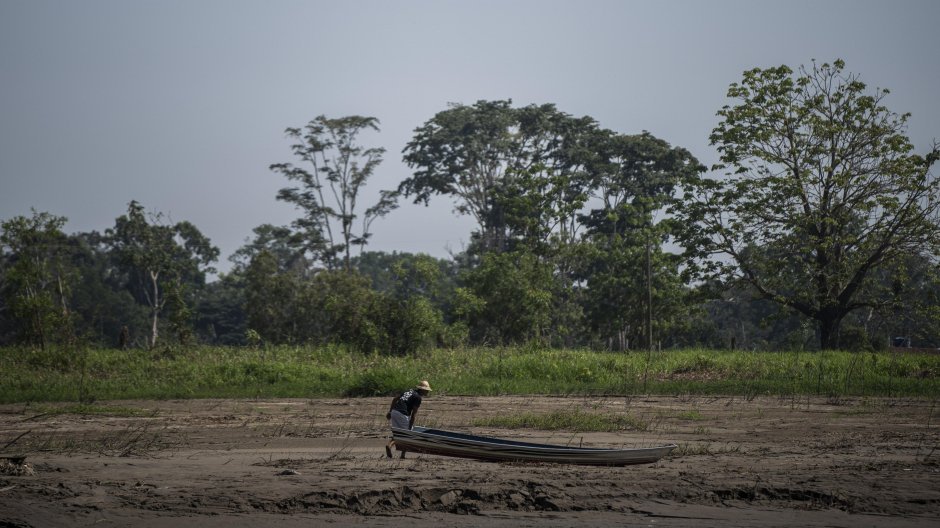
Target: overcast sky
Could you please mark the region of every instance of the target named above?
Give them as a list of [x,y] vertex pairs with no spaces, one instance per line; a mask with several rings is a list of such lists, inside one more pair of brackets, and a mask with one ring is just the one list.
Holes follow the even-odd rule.
[[[674,145],[686,148],[708,165],[717,158],[707,139],[729,87],[746,69],[841,59],[869,85],[891,89],[886,105],[897,113],[911,112],[908,133],[921,153],[940,135],[940,1],[753,1],[509,1],[268,1],[0,0],[0,220],[30,213],[30,208],[67,217],[66,232],[106,230],[134,199],[176,221],[190,220],[223,251],[219,269],[229,268],[228,258],[261,223],[286,225],[300,214],[274,197],[288,181],[267,169],[272,163],[293,161],[283,129],[303,125],[316,116],[368,115],[381,120],[381,133],[362,137],[363,145],[385,147],[388,151],[368,189],[393,188],[410,174],[400,155],[414,129],[453,102],[471,104],[479,100],[512,99],[515,105],[553,103],[566,114],[592,116],[604,127],[626,134],[647,130]],[[425,252],[441,258],[464,247],[474,223],[454,215],[452,202],[440,196],[427,207],[406,203],[375,225],[371,250]]]

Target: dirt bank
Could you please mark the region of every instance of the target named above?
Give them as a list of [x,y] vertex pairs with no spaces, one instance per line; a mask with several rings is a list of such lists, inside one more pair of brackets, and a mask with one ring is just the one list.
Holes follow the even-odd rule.
[[[5,454],[27,454],[27,467],[0,470],[0,527],[91,526],[279,526],[388,526],[406,521],[413,526],[596,526],[600,525],[713,526],[937,526],[940,520],[940,417],[931,400],[861,400],[632,397],[434,397],[427,399],[418,422],[424,425],[552,443],[609,446],[645,446],[675,442],[680,448],[657,464],[617,468],[491,463],[423,455],[391,460],[384,457],[386,399],[141,401],[98,403],[115,409],[118,416],[58,414],[52,408],[21,405],[0,405],[0,446]],[[547,412],[560,409],[629,414],[641,428],[615,433],[582,433],[474,428],[474,418],[524,412]]]

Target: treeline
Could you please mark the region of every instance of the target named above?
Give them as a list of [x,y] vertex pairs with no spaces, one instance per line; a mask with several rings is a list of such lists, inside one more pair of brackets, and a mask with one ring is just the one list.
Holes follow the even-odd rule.
[[[290,226],[258,225],[248,243],[231,256],[232,270],[207,283],[220,251],[190,222],[173,223],[133,201],[105,232],[63,234],[64,218],[43,212],[3,221],[0,242],[0,343],[22,342],[43,348],[53,343],[152,348],[164,344],[339,344],[368,353],[407,354],[420,348],[534,342],[544,346],[619,350],[699,346],[771,349],[882,348],[890,344],[940,347],[940,183],[930,172],[939,148],[918,156],[904,133],[907,116],[893,113],[881,103],[887,91],[872,92],[839,61],[793,71],[786,67],[750,70],[732,87],[711,139],[722,162],[706,169],[688,151],[645,132],[631,136],[604,129],[592,117],[573,117],[550,104],[513,107],[511,100],[449,106],[418,127],[402,154],[413,174],[365,208],[361,192],[382,162],[385,149],[360,145],[360,132],[379,130],[375,117],[316,118],[301,128],[288,128],[294,161],[269,167],[290,182],[276,198],[295,205],[300,215]],[[423,203],[443,194],[477,222],[467,249],[449,258],[365,251],[373,225],[405,200]]]

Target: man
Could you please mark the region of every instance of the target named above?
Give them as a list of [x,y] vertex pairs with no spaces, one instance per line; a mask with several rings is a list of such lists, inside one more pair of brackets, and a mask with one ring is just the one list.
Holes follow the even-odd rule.
[[[392,400],[389,411],[386,416],[390,423],[390,428],[405,429],[413,429],[418,410],[424,397],[428,396],[432,389],[427,380],[422,380],[415,388],[407,390],[397,397]],[[396,446],[393,439],[386,446],[386,453],[388,458],[392,458],[392,449]],[[401,458],[405,458],[405,450],[401,450]]]

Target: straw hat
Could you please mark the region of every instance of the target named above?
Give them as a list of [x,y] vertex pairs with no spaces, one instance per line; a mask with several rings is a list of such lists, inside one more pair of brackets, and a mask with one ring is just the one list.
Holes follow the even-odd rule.
[[424,390],[429,392],[432,390],[427,380],[422,380],[417,386],[418,389]]

